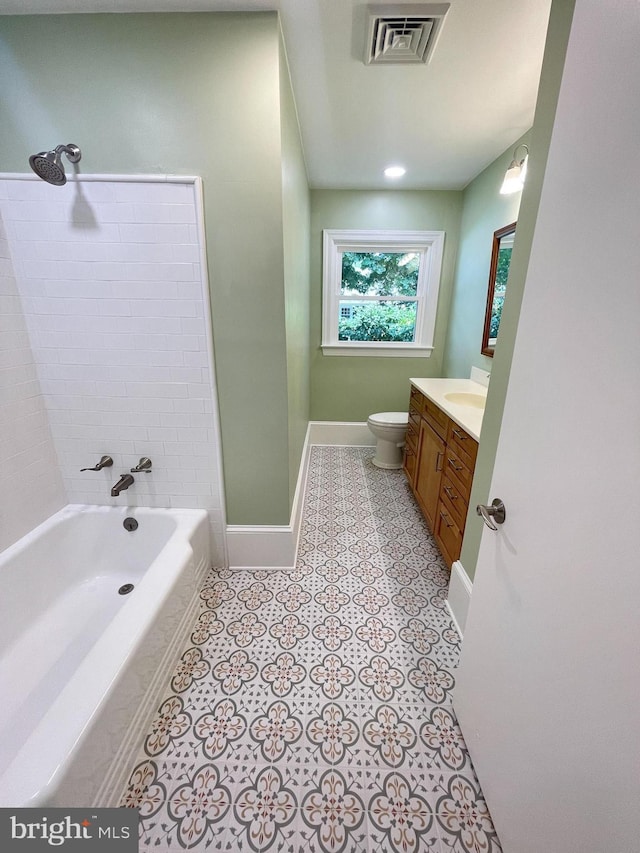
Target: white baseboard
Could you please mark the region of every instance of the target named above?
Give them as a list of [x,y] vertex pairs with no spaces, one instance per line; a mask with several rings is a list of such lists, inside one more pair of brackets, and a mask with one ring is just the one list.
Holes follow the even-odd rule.
[[289,525],[278,526],[260,525],[253,526],[227,525],[226,530],[227,545],[229,557],[229,566],[230,570],[255,569],[271,570],[295,567],[298,540],[300,533],[304,495],[310,455],[310,425],[305,436]]
[[309,444],[314,445],[351,446],[375,446],[376,440],[365,422],[339,422],[321,421],[317,422],[311,421],[309,425]]
[[447,602],[447,607],[457,630],[461,637],[463,636],[466,624],[467,615],[472,593],[472,583],[465,571],[460,561],[455,561],[452,566]]
[[255,569],[274,569],[291,568],[295,562],[295,549],[296,537],[292,525],[274,526],[250,526],[228,525],[226,531],[229,556],[229,566],[230,570]]

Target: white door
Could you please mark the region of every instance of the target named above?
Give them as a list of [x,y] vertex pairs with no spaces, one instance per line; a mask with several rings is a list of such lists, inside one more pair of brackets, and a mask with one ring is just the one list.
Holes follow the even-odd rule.
[[490,497],[504,500],[507,518],[497,533],[484,529],[454,698],[455,706],[505,853],[637,853],[640,849],[640,38],[639,0],[577,0],[532,248]]

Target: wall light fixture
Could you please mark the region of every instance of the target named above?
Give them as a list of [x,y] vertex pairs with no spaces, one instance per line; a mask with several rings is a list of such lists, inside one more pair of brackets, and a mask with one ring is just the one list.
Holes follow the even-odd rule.
[[[510,194],[522,190],[526,176],[529,151],[528,146],[524,143],[516,147],[513,153],[513,158],[506,172],[502,186],[500,190],[500,194]],[[523,157],[518,154],[523,148],[525,152]]]

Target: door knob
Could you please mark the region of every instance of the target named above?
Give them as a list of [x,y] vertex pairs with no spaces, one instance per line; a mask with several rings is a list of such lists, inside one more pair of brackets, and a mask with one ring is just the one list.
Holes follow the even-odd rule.
[[484,522],[488,528],[495,531],[498,529],[496,524],[503,524],[506,517],[506,512],[504,504],[499,498],[495,498],[490,506],[479,504],[476,508],[477,514],[481,516]]

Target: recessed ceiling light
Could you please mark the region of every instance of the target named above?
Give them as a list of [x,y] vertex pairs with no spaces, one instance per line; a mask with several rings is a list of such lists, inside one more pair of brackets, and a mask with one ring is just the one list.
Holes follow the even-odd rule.
[[389,178],[397,178],[402,177],[406,172],[406,168],[399,166],[389,166],[384,171],[385,176]]

